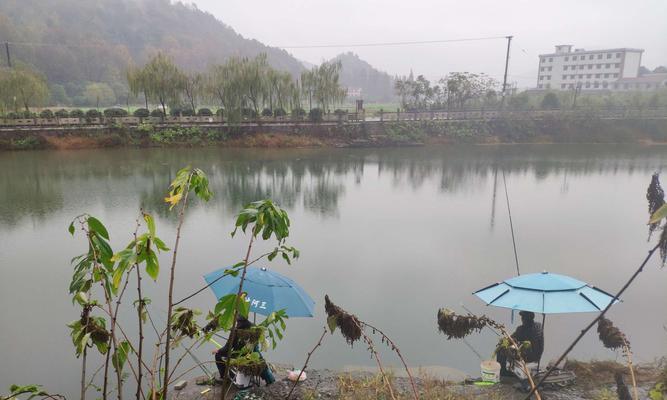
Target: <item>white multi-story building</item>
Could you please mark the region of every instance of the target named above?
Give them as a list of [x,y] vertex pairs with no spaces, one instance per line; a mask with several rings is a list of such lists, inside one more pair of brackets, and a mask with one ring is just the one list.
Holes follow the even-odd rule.
[[582,49],[572,49],[573,45],[557,45],[554,53],[540,55],[537,82],[537,89],[567,90],[579,88],[581,90],[622,90],[618,80],[638,77],[643,49],[619,48],[589,51]]

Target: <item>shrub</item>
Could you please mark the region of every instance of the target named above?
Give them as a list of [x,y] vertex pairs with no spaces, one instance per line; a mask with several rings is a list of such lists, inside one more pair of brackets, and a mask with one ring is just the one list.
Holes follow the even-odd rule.
[[59,118],[67,118],[71,115],[70,114],[67,110],[63,109],[61,109],[55,112],[55,116]]
[[242,111],[242,116],[245,118],[256,118],[257,116],[257,114],[255,110],[250,108],[243,108]]
[[10,112],[6,114],[6,119],[19,119],[20,117],[20,115],[18,113],[14,112]]
[[218,109],[217,109],[215,114],[217,115],[215,116],[223,116],[225,114],[225,110],[222,108]]
[[170,116],[181,116],[182,111],[181,109],[177,107],[172,107],[174,108],[170,108],[169,111],[168,110]]
[[45,109],[40,112],[39,117],[45,119],[50,119],[54,118],[54,116],[53,112],[49,109]]
[[272,114],[276,117],[282,117],[288,114],[286,112],[285,110],[281,108],[278,108],[274,110],[274,114]]
[[561,105],[559,99],[555,93],[551,92],[550,92],[546,94],[542,100],[541,105],[542,110],[543,109],[559,109]]
[[198,116],[203,116],[208,117],[213,115],[212,111],[210,109],[206,108],[200,108],[197,113]]
[[314,108],[310,110],[309,114],[309,118],[311,122],[321,122],[323,118],[323,111],[318,108]]
[[71,110],[69,114],[71,118],[82,118],[85,116],[84,112],[80,109],[73,109],[75,110]]
[[261,113],[262,116],[265,117],[270,117],[274,114],[273,113],[269,108],[264,108]]
[[296,109],[292,109],[291,113],[293,117],[295,117],[300,118],[305,116],[306,115],[306,111],[304,109],[300,108],[294,108]]
[[128,114],[126,110],[125,109],[117,108],[110,108],[104,110],[104,116],[107,117],[126,117]]
[[100,112],[98,110],[94,109],[88,109],[90,110],[86,111],[85,116],[87,118],[99,118],[102,116]]
[[195,113],[192,109],[188,108],[187,109],[183,109],[181,112],[181,116],[185,116],[190,117],[195,115]]
[[163,111],[159,109],[155,109],[150,112],[150,116],[153,117],[164,117],[164,113]]
[[336,109],[334,112],[335,115],[340,117],[347,114],[347,110],[340,109]]
[[144,108],[139,108],[135,110],[133,114],[135,117],[144,118],[148,117],[150,116],[150,112],[148,109]]

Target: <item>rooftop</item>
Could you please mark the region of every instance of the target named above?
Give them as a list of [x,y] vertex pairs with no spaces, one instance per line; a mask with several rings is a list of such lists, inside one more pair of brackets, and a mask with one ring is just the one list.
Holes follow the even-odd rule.
[[644,51],[643,49],[633,48],[611,48],[609,49],[588,50],[580,49],[576,49],[575,51],[565,52],[557,52],[542,54],[538,55],[541,57],[549,56],[578,55],[595,53],[595,54],[599,53],[624,52],[634,52],[643,53]]

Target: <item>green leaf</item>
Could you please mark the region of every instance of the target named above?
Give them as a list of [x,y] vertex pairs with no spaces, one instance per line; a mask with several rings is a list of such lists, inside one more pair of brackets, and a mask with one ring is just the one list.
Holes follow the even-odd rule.
[[168,251],[170,250],[166,245],[161,239],[157,237],[153,237],[153,241],[158,249],[158,250],[163,251]]
[[112,283],[114,289],[118,289],[122,280],[123,275],[126,269],[127,264],[120,264],[115,270],[113,274]]
[[149,214],[145,213],[144,212],[143,217],[147,224],[148,229],[151,236],[152,237],[156,236],[155,235],[156,228],[155,227],[155,223],[153,217]]
[[131,350],[130,342],[124,341],[119,343],[116,350],[112,356],[112,364],[117,371],[122,371],[122,370],[127,359],[128,355]]
[[88,303],[88,296],[83,292],[77,292],[76,296],[75,294],[75,299],[79,305],[84,306]]
[[157,280],[159,273],[159,262],[156,253],[150,250],[146,258],[146,272],[153,280]]
[[332,334],[334,333],[337,326],[337,317],[335,316],[331,316],[327,318],[327,324]]
[[104,238],[108,240],[109,240],[109,235],[107,230],[103,224],[97,219],[91,216],[90,215],[87,219],[87,223],[89,228],[89,230],[93,231],[97,233]]
[[665,203],[654,213],[650,216],[649,224],[652,224],[657,223],[667,216],[667,203]]
[[68,228],[68,232],[73,236],[75,232],[74,221],[73,221],[69,224]]

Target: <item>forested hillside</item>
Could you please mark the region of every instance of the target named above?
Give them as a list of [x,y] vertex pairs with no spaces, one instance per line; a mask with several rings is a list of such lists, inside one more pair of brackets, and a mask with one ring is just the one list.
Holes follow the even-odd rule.
[[[257,41],[246,39],[210,14],[189,5],[162,0],[0,0],[0,42],[9,41],[13,63],[27,63],[47,76],[51,94],[51,103],[63,105],[91,105],[91,93],[99,99],[100,93],[105,93],[101,102],[104,106],[127,101],[128,89],[125,75],[128,65],[143,65],[151,56],[160,51],[170,56],[184,70],[204,70],[210,65],[222,62],[231,56],[254,56],[266,52],[270,66],[296,75],[304,69],[299,61],[283,50],[268,47]],[[2,64],[6,63],[3,50]]]
[[365,61],[361,59],[355,53],[347,52],[336,57],[331,61],[341,61],[342,67],[341,75],[340,79],[342,84],[351,88],[362,88],[362,96],[366,101],[381,102],[389,102],[397,100],[394,90],[394,79],[388,74],[378,70]]

